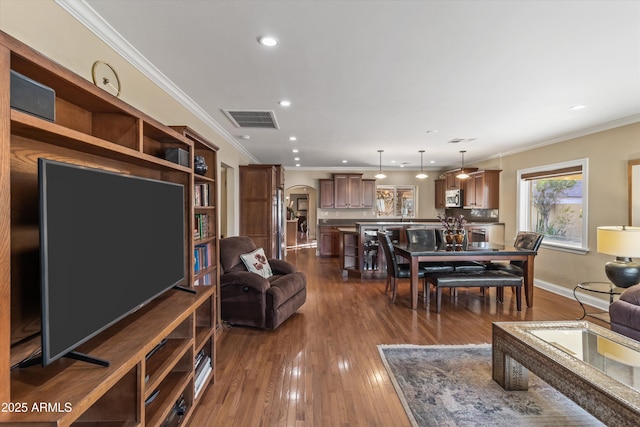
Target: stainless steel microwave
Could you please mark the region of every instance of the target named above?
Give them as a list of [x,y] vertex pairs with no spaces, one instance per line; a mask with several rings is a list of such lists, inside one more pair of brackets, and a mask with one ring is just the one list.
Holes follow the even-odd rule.
[[454,190],[447,190],[445,194],[445,207],[463,207],[463,191],[460,189],[456,189]]

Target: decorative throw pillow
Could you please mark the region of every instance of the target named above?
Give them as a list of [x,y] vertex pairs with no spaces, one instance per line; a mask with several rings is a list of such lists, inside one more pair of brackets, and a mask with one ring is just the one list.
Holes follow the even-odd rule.
[[263,248],[258,248],[251,252],[240,256],[248,271],[255,273],[265,278],[270,278],[273,274],[272,270],[265,255]]

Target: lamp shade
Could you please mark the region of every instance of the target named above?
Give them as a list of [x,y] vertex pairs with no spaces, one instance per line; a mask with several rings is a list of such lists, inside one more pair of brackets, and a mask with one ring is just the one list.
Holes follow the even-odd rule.
[[620,226],[603,226],[597,228],[597,252],[612,255],[617,257],[634,258],[640,258],[640,227]]
[[633,262],[632,257],[640,257],[640,227],[612,226],[605,226],[597,228],[597,251],[603,253],[616,256],[615,260],[605,264],[605,272],[611,283],[618,287],[627,288],[640,282],[640,264]]

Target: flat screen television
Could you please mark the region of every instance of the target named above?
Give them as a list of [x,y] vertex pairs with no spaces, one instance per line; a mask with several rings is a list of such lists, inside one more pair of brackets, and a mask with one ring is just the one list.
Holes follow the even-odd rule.
[[186,276],[185,248],[184,187],[178,184],[110,172],[41,158],[39,165],[41,292],[42,326],[42,366],[46,365],[65,355],[83,359],[83,355],[72,350],[171,288],[182,284]]

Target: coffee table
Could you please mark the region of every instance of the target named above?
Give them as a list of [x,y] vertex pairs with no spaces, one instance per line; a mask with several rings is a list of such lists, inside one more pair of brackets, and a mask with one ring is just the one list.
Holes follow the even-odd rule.
[[640,342],[616,333],[587,321],[558,321],[554,322],[494,322],[492,343],[493,353],[493,379],[507,390],[527,390],[529,370],[609,426],[638,426],[640,418]]

